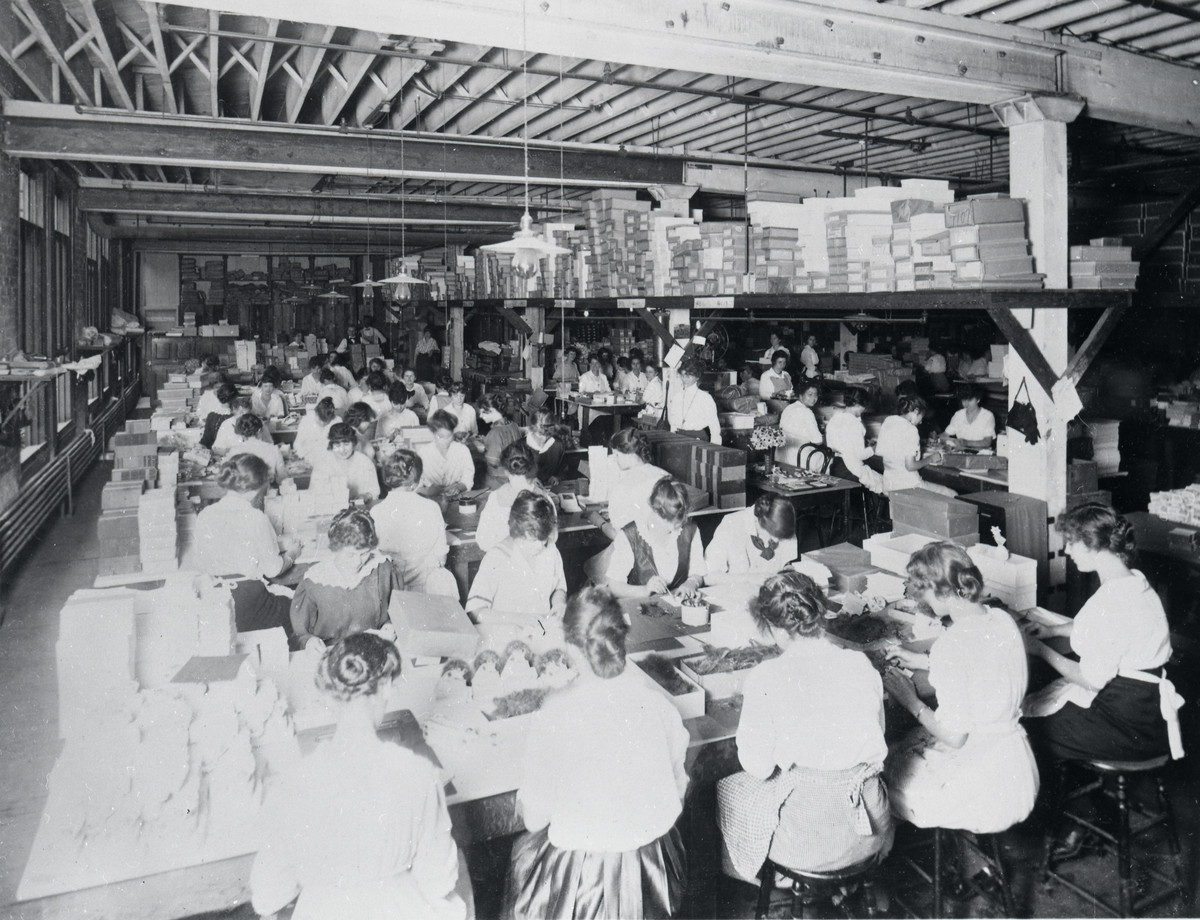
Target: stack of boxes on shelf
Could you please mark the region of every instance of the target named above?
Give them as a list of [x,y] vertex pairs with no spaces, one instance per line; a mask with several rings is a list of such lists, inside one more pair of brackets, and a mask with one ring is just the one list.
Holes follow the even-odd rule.
[[754,284],[753,293],[768,294],[781,294],[803,292],[799,283],[803,277],[804,263],[799,246],[800,231],[789,226],[755,226],[751,235]]
[[1132,247],[1122,245],[1121,237],[1104,237],[1090,240],[1088,246],[1072,246],[1069,250],[1069,266],[1070,286],[1076,289],[1135,290],[1140,264],[1132,260]]
[[137,516],[138,547],[141,572],[146,573],[161,573],[177,569],[177,554],[176,497],[174,488],[160,487],[143,493],[140,498]]
[[1150,492],[1148,512],[1165,520],[1174,522],[1200,526],[1200,485],[1194,484],[1181,489],[1161,492]]
[[634,263],[640,250],[636,243],[640,225],[638,215],[647,214],[651,211],[651,202],[637,200],[635,190],[620,189],[594,192],[584,203],[584,215],[589,253],[585,260],[589,280],[583,296],[638,296],[645,293],[642,280]]
[[1000,195],[974,196],[947,206],[945,212],[955,273],[953,286],[957,288],[992,288],[1041,289],[1043,276],[1034,271],[1034,262],[1029,250],[1023,200]]
[[675,478],[703,492],[712,507],[727,509],[746,507],[746,451],[701,441],[669,431],[646,431],[645,433],[650,441],[654,464],[667,471]]

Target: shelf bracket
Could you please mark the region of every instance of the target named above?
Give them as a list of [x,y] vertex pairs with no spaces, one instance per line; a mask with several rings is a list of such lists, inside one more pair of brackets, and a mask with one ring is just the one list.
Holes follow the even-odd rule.
[[518,314],[512,309],[502,304],[496,304],[494,308],[517,332],[523,335],[532,335],[533,331],[532,327]]
[[1036,342],[1007,306],[992,304],[986,308],[988,313],[1011,345],[1027,366],[1037,382],[1052,401],[1052,388],[1059,378],[1050,366]]
[[638,307],[634,309],[650,327],[654,333],[664,344],[668,349],[672,347],[676,344],[675,339],[670,330],[666,328],[656,315],[645,307]]
[[1065,372],[1064,377],[1071,379],[1073,383],[1078,384],[1128,308],[1128,303],[1122,305],[1107,307],[1079,349]]

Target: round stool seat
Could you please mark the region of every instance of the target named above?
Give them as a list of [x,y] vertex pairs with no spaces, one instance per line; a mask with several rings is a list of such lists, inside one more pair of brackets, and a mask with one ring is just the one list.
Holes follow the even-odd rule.
[[1085,766],[1098,772],[1105,773],[1134,773],[1147,772],[1162,768],[1171,760],[1168,754],[1143,761],[1119,761],[1089,760],[1080,762]]
[[811,881],[841,882],[849,880],[877,866],[882,861],[878,853],[856,863],[845,867],[827,870],[797,870],[773,862],[776,871],[786,876]]

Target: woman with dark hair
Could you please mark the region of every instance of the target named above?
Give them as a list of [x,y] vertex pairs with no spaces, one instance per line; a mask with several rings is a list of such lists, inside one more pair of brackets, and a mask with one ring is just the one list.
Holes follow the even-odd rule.
[[281,381],[279,371],[274,366],[266,368],[257,388],[251,393],[251,408],[254,413],[265,419],[276,418],[281,418],[287,415],[287,407],[278,389]]
[[608,536],[615,539],[615,533],[632,521],[641,520],[649,507],[651,493],[656,483],[670,475],[667,471],[652,464],[650,444],[645,434],[637,428],[625,428],[612,437],[609,444],[617,470],[610,485],[609,496],[608,520],[614,532]]
[[437,503],[416,493],[424,470],[422,461],[416,453],[401,448],[383,463],[383,480],[389,491],[385,499],[373,506],[370,513],[376,525],[380,551],[388,554],[397,568],[404,591],[426,591],[430,573],[443,570],[448,552],[445,524],[441,509]]
[[404,369],[399,379],[399,383],[403,388],[403,393],[397,392],[391,395],[393,403],[398,405],[402,403],[407,408],[413,411],[423,423],[428,410],[428,395],[417,379],[416,371],[412,367]]
[[204,403],[202,398],[199,416],[204,424],[204,431],[200,440],[201,446],[212,449],[222,424],[233,414],[233,403],[238,397],[237,387],[231,383],[222,383],[212,391],[217,406],[207,413],[203,412]]
[[318,372],[321,385],[318,394],[318,398],[329,398],[334,403],[335,411],[341,416],[349,406],[349,399],[347,391],[335,370],[333,365],[327,365]]
[[579,677],[569,688],[548,698],[530,728],[518,801],[527,831],[514,845],[502,916],[508,918],[574,917],[583,920],[608,917],[668,918],[680,910],[686,877],[686,856],[677,824],[688,782],[684,761],[689,738],[675,707],[626,663],[627,626],[617,601],[604,589],[587,589],[571,598],[564,616],[564,634]]
[[481,513],[476,531],[476,543],[482,551],[487,552],[509,536],[509,524],[510,512],[517,497],[524,491],[536,492],[552,498],[537,478],[537,457],[525,441],[517,441],[505,448],[501,456],[501,468],[507,477],[505,484],[491,492]]
[[348,509],[335,516],[328,530],[330,557],[314,564],[307,570],[292,599],[290,617],[297,640],[302,645],[313,639],[326,643],[370,629],[379,629],[389,622],[388,607],[392,591],[403,589],[393,562],[378,549],[378,539],[372,517],[364,510]]
[[287,468],[280,449],[271,442],[261,440],[261,434],[265,427],[262,419],[255,414],[247,413],[237,417],[234,423],[234,438],[226,456],[232,456],[245,453],[253,454],[263,459],[271,471],[273,481],[278,484],[289,478]]
[[330,398],[325,397],[309,408],[298,424],[293,449],[297,456],[310,461],[327,448],[329,429],[338,421],[334,403]]
[[263,579],[276,577],[292,567],[301,549],[295,539],[288,539],[282,552],[276,532],[263,508],[263,501],[270,482],[270,471],[262,458],[243,452],[225,461],[218,472],[217,482],[226,491],[222,498],[200,511],[196,519],[194,538],[196,569],[213,576],[239,576],[233,591],[236,625],[238,632],[283,626],[290,635],[289,598],[269,592]]
[[553,501],[544,493],[526,490],[519,493],[513,502],[508,516],[508,536],[487,552],[472,583],[465,608],[477,622],[506,622],[526,626],[547,625],[548,618],[561,616],[566,600],[566,579],[561,556],[557,548],[557,515]]
[[775,459],[785,463],[802,465],[807,461],[809,452],[801,449],[809,445],[824,445],[824,437],[813,410],[820,400],[820,389],[816,380],[800,380],[796,393],[797,399],[785,408],[780,417],[780,426],[785,436],[785,444],[776,450]]
[[651,491],[649,507],[641,519],[632,521],[618,531],[606,573],[606,584],[619,597],[645,597],[668,593],[684,594],[697,590],[703,583],[706,571],[702,544],[696,524],[688,519],[689,507],[686,486],[668,477],[657,482]]
[[867,397],[864,391],[854,388],[846,391],[843,398],[843,407],[829,419],[826,426],[825,442],[835,455],[829,471],[835,476],[860,483],[872,492],[883,492],[882,476],[863,464],[865,460],[873,456],[874,452],[866,443],[866,431],[861,419],[866,410]]
[[789,570],[770,576],[750,604],[750,612],[763,635],[784,650],[780,656],[757,665],[746,677],[737,740],[738,758],[744,771],[719,781],[717,792],[718,820],[723,840],[723,869],[731,876],[753,882],[767,856],[784,867],[805,871],[829,871],[853,865],[890,849],[894,833],[882,773],[887,747],[884,738],[883,688],[878,673],[864,653],[841,648],[825,639],[825,597],[808,576]]
[[758,498],[753,506],[726,515],[717,527],[705,552],[706,573],[704,582],[711,584],[743,579],[750,573],[764,574],[779,571],[799,556],[795,510],[790,501],[782,497],[765,494]]
[[448,412],[456,418],[455,434],[459,436],[473,436],[478,434],[478,420],[475,408],[466,402],[467,388],[462,381],[454,381],[449,388],[449,404],[441,406]]
[[998,833],[1029,816],[1039,785],[1038,771],[1025,733],[1018,721],[1027,682],[1027,662],[1020,631],[1006,610],[982,604],[983,576],[961,545],[946,542],[929,544],[912,555],[907,566],[909,596],[928,605],[936,615],[953,621],[926,655],[898,647],[889,656],[907,669],[927,669],[939,703],[935,711],[919,698],[911,679],[895,668],[883,675],[890,697],[916,718],[920,726],[890,748],[886,776],[895,814],[918,827],[962,828],[977,833]]
[[355,429],[342,421],[329,427],[327,449],[313,460],[313,468],[310,480],[310,490],[324,485],[345,482],[348,489],[350,500],[362,499],[371,500],[378,499],[380,492],[378,476],[374,463],[357,449],[359,436]]
[[[1177,711],[1180,702],[1164,671],[1172,652],[1168,622],[1160,599],[1139,570],[1132,568],[1136,548],[1133,527],[1111,507],[1091,502],[1061,514],[1055,527],[1063,536],[1066,552],[1081,572],[1096,572],[1100,586],[1073,618],[1060,626],[1025,625],[1028,652],[1043,659],[1063,677],[1026,701],[1027,726],[1041,750],[1055,759],[1145,760],[1171,753],[1176,758],[1182,756]],[[1056,636],[1068,638],[1078,661],[1065,657],[1040,640]]]
[[659,366],[647,360],[643,365],[644,388],[642,392],[644,407],[639,414],[640,418],[659,419],[663,416],[666,400],[665,388]]
[[600,354],[593,353],[588,360],[588,370],[579,377],[579,387],[580,393],[586,395],[611,393],[609,379],[604,372]]
[[949,438],[952,446],[972,448],[987,448],[991,447],[996,435],[995,415],[990,411],[980,405],[984,396],[984,389],[975,383],[962,383],[957,386],[955,391],[962,408],[955,413],[944,433]]
[[773,398],[778,399],[785,399],[791,396],[793,392],[793,383],[790,373],[786,370],[789,359],[788,353],[781,349],[773,353],[771,366],[761,374],[759,382],[759,396],[763,399]]
[[421,445],[418,452],[423,464],[423,472],[420,490],[425,496],[453,498],[472,487],[475,474],[474,462],[468,447],[455,439],[454,430],[457,420],[448,412],[439,410],[431,414],[425,426],[433,433],[433,442]]
[[917,488],[952,497],[957,494],[953,489],[923,480],[919,471],[930,464],[939,464],[943,458],[938,451],[922,458],[919,429],[928,411],[928,404],[918,395],[905,395],[899,399],[899,414],[888,416],[881,425],[874,452],[883,460],[883,487],[885,492]]
[[503,485],[507,478],[502,467],[502,453],[509,445],[522,439],[522,431],[516,420],[519,410],[519,405],[513,396],[501,393],[493,395],[484,394],[479,400],[478,409],[479,418],[489,426],[488,431],[484,438],[484,452],[488,471],[487,488],[495,489]]
[[553,412],[545,408],[539,408],[534,414],[527,429],[525,441],[538,457],[538,479],[543,485],[551,487],[557,483],[563,471],[566,447],[559,433],[560,424]]
[[[234,430],[238,419],[247,414],[252,414],[250,397],[234,395],[229,404],[230,414],[219,423],[211,449],[216,455],[225,456],[233,446],[242,443]],[[257,438],[267,444],[273,444],[273,440],[265,426],[260,426]]]
[[712,443],[721,444],[720,423],[715,401],[711,395],[698,387],[703,368],[698,360],[688,358],[681,361],[676,368],[676,378],[670,386],[667,395],[667,417],[671,430],[702,440],[706,438]]
[[365,390],[360,401],[366,404],[373,410],[376,419],[392,411],[393,403],[389,395],[389,389],[390,383],[386,375],[380,371],[371,371],[365,376]]
[[405,405],[408,398],[408,393],[401,381],[395,381],[389,384],[389,400],[392,406],[391,410],[385,414],[378,417],[375,432],[377,439],[394,439],[397,434],[401,434],[403,429],[420,427],[421,423],[417,415]]
[[570,385],[578,382],[580,375],[577,363],[580,356],[579,349],[573,346],[569,346],[559,352],[558,361],[555,366],[552,380],[561,387]]
[[356,450],[366,456],[368,460],[374,461],[376,452],[372,442],[375,432],[375,425],[377,417],[374,409],[365,402],[358,401],[352,403],[347,409],[342,421],[356,432]]
[[319,354],[310,357],[308,361],[308,372],[301,380],[299,391],[301,397],[307,400],[318,396],[321,387],[320,372],[326,365],[327,355]]
[[261,820],[263,843],[255,859],[249,881],[253,909],[269,917],[296,899],[293,920],[326,920],[334,917],[367,920],[413,917],[464,920],[470,913],[470,885],[451,833],[451,826],[439,772],[427,759],[394,742],[381,740],[377,733],[393,683],[402,669],[397,646],[375,634],[361,633],[343,638],[326,651],[316,672],[316,685],[336,712],[336,731],[270,788]]
[[437,362],[441,347],[427,326],[421,329],[420,337],[415,349],[415,373],[420,381],[433,381],[437,370]]

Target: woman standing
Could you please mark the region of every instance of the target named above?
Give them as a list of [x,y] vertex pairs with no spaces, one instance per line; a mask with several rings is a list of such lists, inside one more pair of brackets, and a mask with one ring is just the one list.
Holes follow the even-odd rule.
[[667,417],[671,430],[702,440],[706,439],[715,444],[721,444],[720,422],[715,402],[710,394],[700,388],[701,366],[696,360],[684,359],[676,369],[677,377],[669,392],[667,402]]
[[514,845],[502,917],[511,918],[671,917],[680,908],[686,877],[686,857],[677,823],[688,781],[684,765],[688,736],[677,711],[665,697],[635,674],[625,661],[628,626],[613,595],[601,589],[587,589],[571,599],[564,617],[564,636],[580,677],[568,689],[548,699],[530,729],[518,801],[527,831]]
[[416,359],[415,369],[418,381],[434,381],[437,371],[437,357],[442,349],[427,326],[426,327],[421,330],[421,335],[415,349]]
[[791,570],[770,576],[749,607],[761,633],[784,649],[780,657],[758,664],[746,678],[737,739],[738,759],[744,771],[719,781],[717,792],[718,820],[723,840],[723,867],[728,874],[753,883],[766,857],[784,867],[805,871],[829,871],[853,865],[891,848],[893,830],[886,789],[880,775],[887,752],[884,736],[883,692],[880,677],[865,654],[837,647],[825,640],[825,597],[809,577]]
[[951,543],[933,543],[913,553],[907,566],[910,596],[927,604],[938,617],[949,617],[953,623],[925,654],[897,648],[891,658],[907,669],[927,669],[939,703],[936,711],[919,699],[911,679],[894,668],[883,677],[890,696],[916,718],[920,726],[891,748],[885,773],[895,815],[919,827],[961,828],[978,833],[999,833],[1030,815],[1039,785],[1038,771],[1025,733],[1018,721],[1027,682],[1027,662],[1020,631],[1006,610],[982,605],[983,576],[962,547]]
[[743,577],[749,573],[776,573],[798,557],[796,517],[791,502],[781,497],[764,494],[750,507],[726,515],[718,526],[705,552],[705,584],[715,584]]
[[951,497],[957,494],[953,489],[923,480],[918,471],[931,464],[939,464],[943,458],[937,451],[922,459],[919,428],[928,410],[926,402],[920,396],[903,396],[899,402],[899,414],[887,417],[881,426],[874,453],[882,458],[884,467],[883,478],[883,490],[889,493],[897,490],[919,488]]
[[639,418],[658,419],[662,418],[666,402],[666,395],[664,385],[658,365],[648,361],[644,364],[643,371],[645,383],[642,395],[644,407],[639,414]]
[[323,920],[338,917],[368,920],[414,917],[462,920],[469,914],[470,880],[459,873],[460,861],[437,769],[426,759],[397,744],[380,740],[377,733],[394,679],[400,674],[401,658],[394,644],[376,635],[363,633],[342,639],[326,651],[317,670],[316,685],[338,711],[335,735],[308,755],[269,792],[262,819],[263,841],[250,875],[252,905],[260,915],[271,916],[298,897],[292,917],[296,920]]
[[646,597],[669,593],[685,594],[696,591],[702,585],[706,572],[702,543],[695,523],[688,519],[689,509],[686,487],[680,482],[667,478],[657,482],[651,492],[649,507],[640,520],[630,522],[618,531],[605,575],[608,587],[619,597]]
[[[1061,514],[1056,525],[1064,540],[1066,551],[1081,572],[1096,572],[1101,585],[1071,621],[1059,626],[1026,625],[1028,651],[1044,660],[1063,677],[1026,701],[1027,725],[1036,742],[1054,759],[1146,760],[1167,754],[1183,756],[1177,712],[1180,701],[1164,670],[1172,651],[1167,619],[1159,598],[1140,571],[1132,568],[1136,539],[1131,525],[1109,506],[1091,502]],[[1068,637],[1078,662],[1059,654],[1040,640],[1056,636]]]
[[862,390],[850,389],[844,395],[844,407],[832,416],[827,423],[825,437],[827,445],[835,454],[830,470],[833,475],[841,478],[859,482],[870,491],[878,493],[883,491],[882,477],[873,470],[865,466],[864,461],[874,455],[874,451],[865,444],[866,432],[861,418],[866,408],[866,397]]
[[379,542],[371,516],[366,511],[347,509],[336,516],[329,527],[328,536],[331,557],[314,564],[305,574],[292,599],[291,622],[298,642],[302,645],[315,638],[326,644],[369,629],[379,629],[389,622],[388,607],[392,590],[403,590],[399,576],[391,560],[377,549]]
[[996,435],[995,415],[990,411],[980,405],[985,391],[976,383],[963,383],[956,388],[956,394],[962,407],[952,418],[944,433],[951,441],[952,446],[982,449],[991,447]]
[[817,350],[817,338],[811,334],[806,340],[805,344],[801,351],[800,360],[803,367],[803,376],[811,381],[818,378],[820,374],[819,366],[820,360]]

